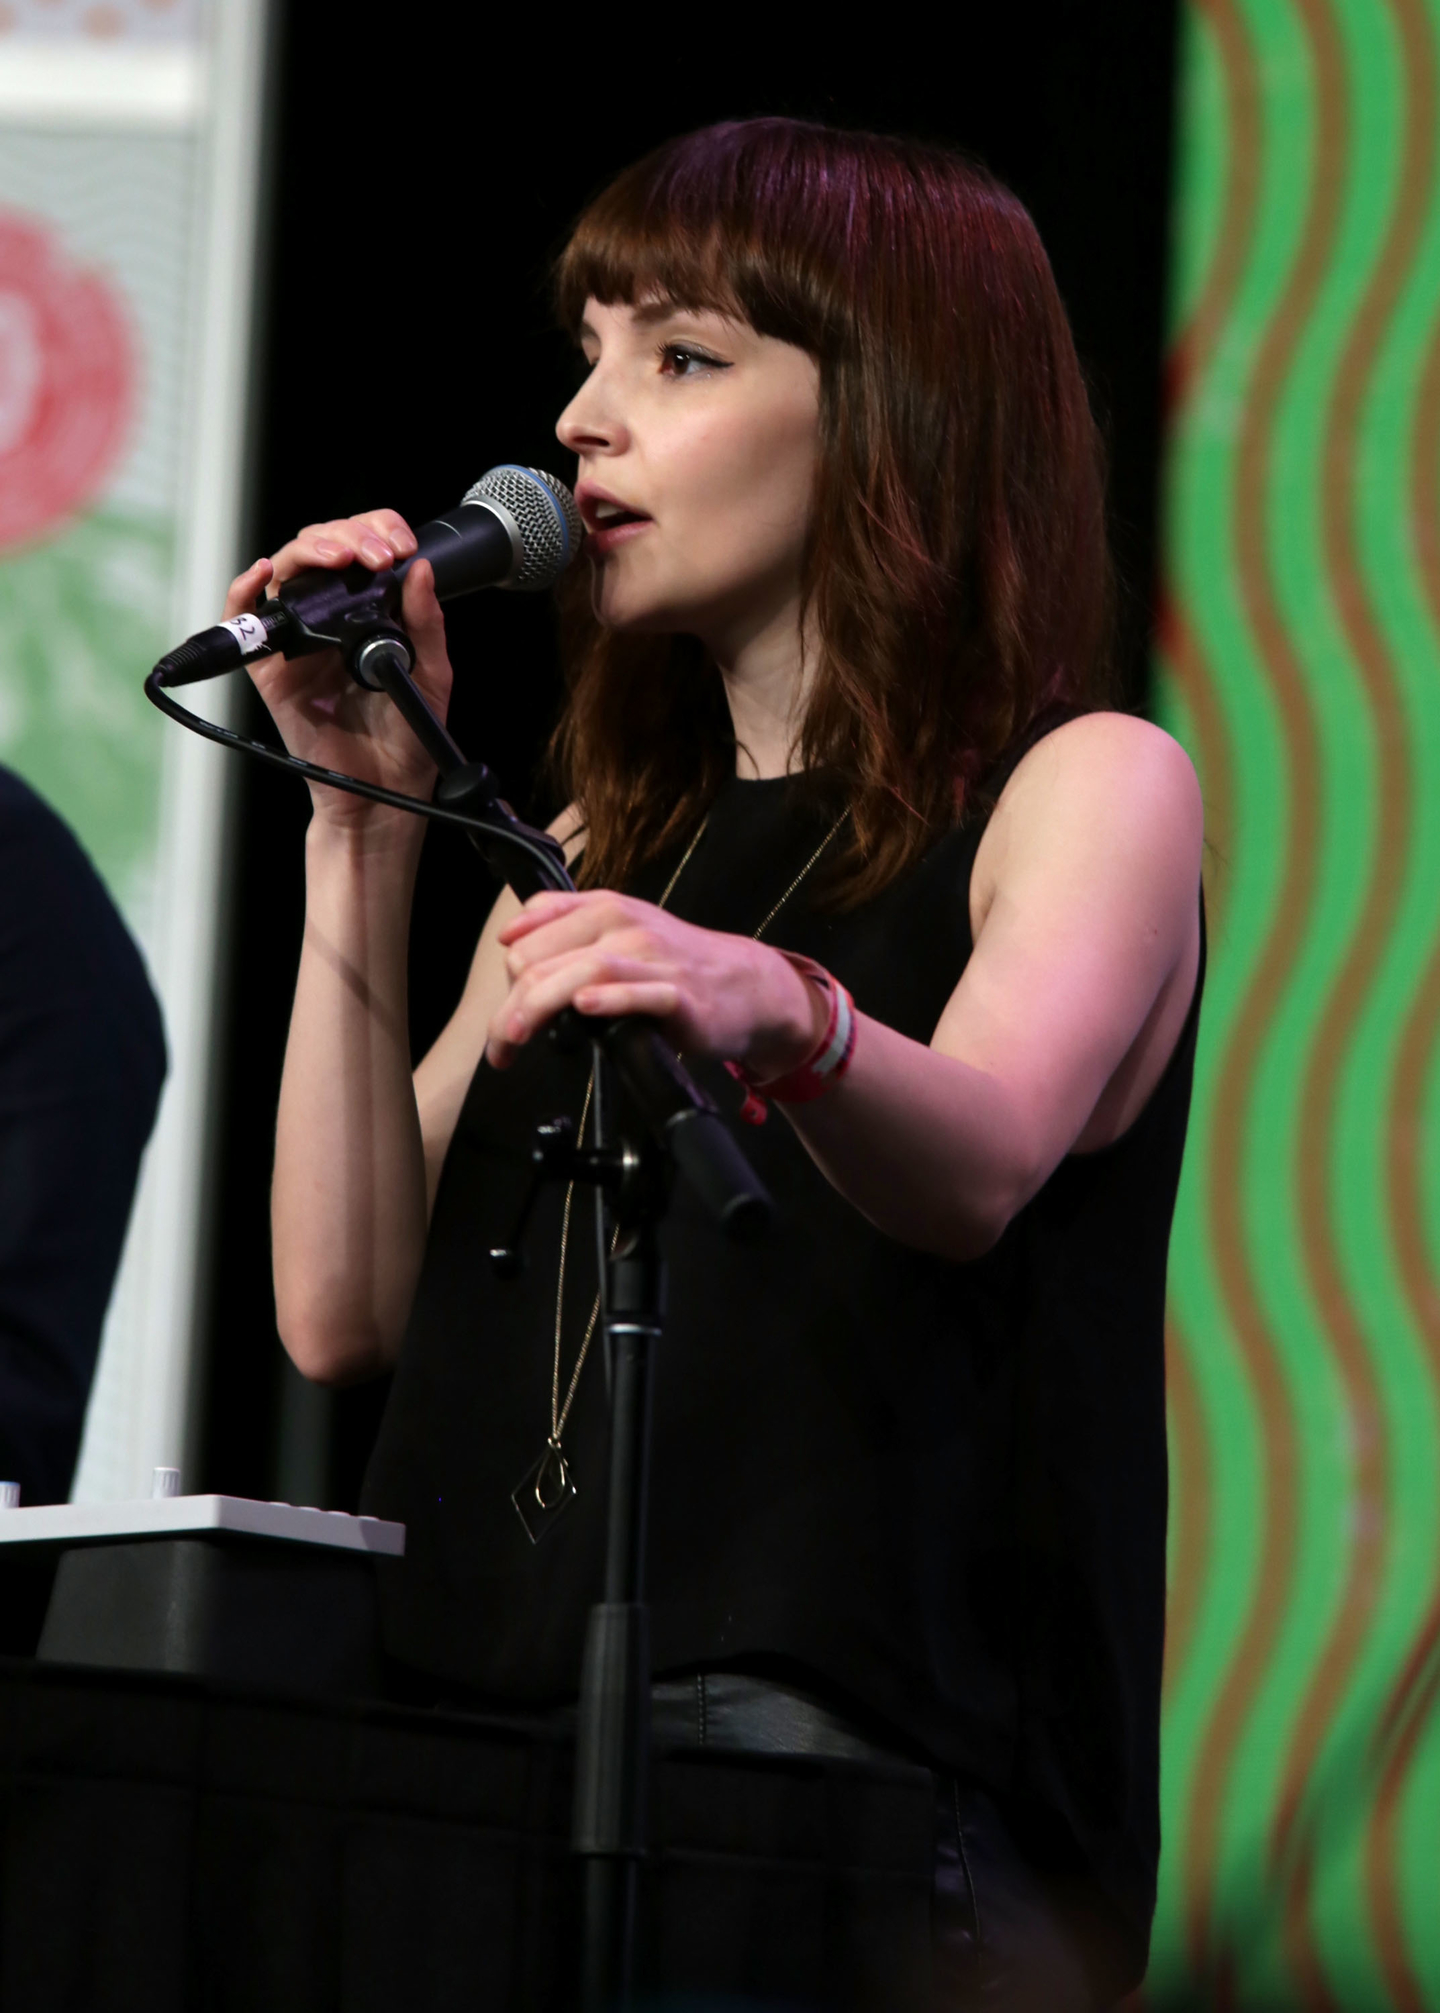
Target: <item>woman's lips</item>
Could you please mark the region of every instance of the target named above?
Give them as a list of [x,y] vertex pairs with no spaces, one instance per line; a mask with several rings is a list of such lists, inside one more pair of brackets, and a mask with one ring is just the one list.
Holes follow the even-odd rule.
[[587,532],[586,549],[593,554],[602,557],[651,528],[653,520],[645,517],[629,517],[617,522],[598,525]]

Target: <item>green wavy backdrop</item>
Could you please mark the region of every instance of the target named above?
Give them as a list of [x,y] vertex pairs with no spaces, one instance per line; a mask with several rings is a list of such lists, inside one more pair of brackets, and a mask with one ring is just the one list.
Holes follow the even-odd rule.
[[1172,1252],[1171,1400],[1174,1479],[1161,1898],[1147,2004],[1365,2009],[1440,2008],[1440,778],[1440,0],[1188,0],[1183,35],[1160,713],[1195,755],[1208,803],[1213,951],[1191,1138]]

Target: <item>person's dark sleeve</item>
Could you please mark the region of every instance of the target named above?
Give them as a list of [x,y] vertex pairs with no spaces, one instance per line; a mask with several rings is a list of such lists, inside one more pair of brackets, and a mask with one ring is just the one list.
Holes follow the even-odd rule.
[[20,1482],[24,1504],[65,1500],[69,1492],[104,1318],[127,1226],[142,1153],[152,1127],[166,1067],[163,1022],[139,953],[90,862],[65,824],[17,777],[0,767],[0,1480]]

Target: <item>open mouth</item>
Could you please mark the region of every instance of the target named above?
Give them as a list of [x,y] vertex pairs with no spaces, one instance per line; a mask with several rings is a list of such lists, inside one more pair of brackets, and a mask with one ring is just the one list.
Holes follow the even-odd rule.
[[650,521],[644,514],[613,503],[597,501],[591,504],[585,513],[593,532],[600,533],[627,525]]

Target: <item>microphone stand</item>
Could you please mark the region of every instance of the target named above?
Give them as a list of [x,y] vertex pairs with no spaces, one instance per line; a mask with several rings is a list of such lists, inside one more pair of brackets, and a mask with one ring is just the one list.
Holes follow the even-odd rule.
[[630,2004],[638,1870],[647,1848],[650,1739],[650,1645],[645,1583],[654,1354],[662,1332],[666,1276],[657,1233],[670,1185],[661,1151],[647,1140],[623,1172],[612,1202],[613,1246],[602,1274],[602,1311],[611,1396],[611,1436],[603,1598],[590,1609],[582,1663],[572,1826],[572,1851],[584,1861],[580,2004],[584,2013],[604,2013]]
[[584,1861],[580,2003],[583,2013],[609,2013],[630,2004],[637,1879],[647,1847],[650,1728],[650,1659],[645,1577],[654,1354],[662,1333],[666,1273],[657,1235],[671,1187],[671,1156],[643,1127],[637,1145],[627,1124],[611,1125],[603,1036],[596,1044],[595,1101],[596,1145],[588,1150],[574,1144],[569,1120],[542,1124],[532,1156],[533,1173],[508,1244],[489,1253],[501,1277],[517,1275],[525,1225],[543,1184],[552,1180],[589,1183],[600,1195],[601,1312],[612,1412],[603,1593],[589,1613],[581,1674],[572,1819],[572,1851]]
[[[601,1307],[611,1400],[611,1442],[603,1596],[589,1614],[580,1683],[571,1849],[583,1862],[582,2013],[622,2013],[631,2003],[637,1877],[647,1849],[650,1728],[650,1658],[645,1576],[654,1354],[662,1332],[666,1275],[658,1235],[675,1169],[684,1174],[726,1235],[739,1241],[759,1234],[770,1222],[774,1206],[709,1098],[695,1085],[652,1021],[637,1016],[603,1021],[565,1010],[552,1032],[563,1047],[587,1038],[595,1045],[596,1146],[572,1145],[568,1120],[541,1124],[532,1157],[533,1174],[508,1245],[489,1254],[502,1277],[519,1270],[521,1237],[540,1188],[547,1179],[576,1180],[595,1186],[601,1198]],[[440,771],[432,807],[362,783],[357,793],[462,824],[485,863],[523,899],[542,890],[575,891],[558,842],[518,819],[483,763],[470,763],[413,681],[413,647],[388,611],[377,609],[333,637],[358,683],[387,693]],[[164,712],[207,737],[343,789],[358,783],[219,728],[173,701],[163,663],[147,679],[146,693]],[[620,1123],[612,1114],[607,1070],[623,1093]]]
[[[652,1028],[637,1046],[635,1021],[617,1020],[596,1027],[596,1148],[542,1151],[509,1249],[491,1255],[502,1275],[516,1269],[523,1226],[541,1182],[557,1178],[589,1180],[609,1204],[613,1236],[601,1274],[602,1323],[611,1394],[611,1433],[603,1596],[589,1614],[581,1672],[571,1849],[583,1862],[581,2013],[608,2013],[631,2004],[637,1875],[647,1848],[650,1739],[650,1649],[645,1587],[654,1354],[662,1333],[666,1274],[657,1234],[671,1186],[663,1136],[677,1131],[674,1117],[642,1132],[638,1143],[613,1132],[604,1063],[612,1059],[630,1102],[641,1105],[672,1077],[672,1057]],[[412,681],[408,639],[388,633],[364,645],[362,666],[391,697],[441,771],[436,800],[469,811],[478,821],[470,836],[483,857],[524,896],[517,882],[529,878],[542,887],[574,887],[555,841],[556,864],[542,871],[533,843],[548,837],[521,826],[482,765],[469,763]],[[728,1170],[723,1163],[700,1182],[732,1236],[751,1234],[770,1203],[726,1131],[724,1139],[748,1179],[732,1200],[719,1199]],[[528,874],[516,871],[513,844],[523,830]]]

